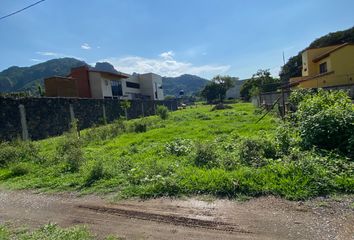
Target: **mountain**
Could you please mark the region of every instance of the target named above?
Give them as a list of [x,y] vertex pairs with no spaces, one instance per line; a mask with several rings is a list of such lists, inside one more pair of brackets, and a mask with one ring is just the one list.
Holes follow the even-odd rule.
[[[354,43],[354,26],[352,28],[342,31],[333,32],[319,38],[312,42],[305,50],[311,48],[318,48],[325,47],[333,45],[337,45],[345,43]],[[284,65],[280,74],[281,80],[284,82],[288,82],[290,78],[295,77],[301,77],[302,57],[302,51],[295,56],[291,57],[285,65]]]
[[[70,72],[71,68],[89,64],[73,58],[61,58],[51,60],[28,67],[22,67],[14,66],[0,72],[0,92],[17,92],[27,90],[33,90],[37,84],[43,84],[43,79],[52,76],[67,76]],[[194,94],[203,88],[208,82],[208,80],[192,75],[184,75],[175,78],[165,77],[163,78],[163,82],[165,95],[178,95],[180,90],[184,90],[186,95],[190,95]],[[97,70],[116,73],[118,72],[110,63],[104,62],[98,62],[95,66],[90,68]]]
[[59,59],[55,59],[31,66],[32,67],[22,67],[14,66],[0,72],[0,92],[15,92],[32,89],[37,83],[43,84],[43,79],[52,76],[65,76],[69,74],[71,68],[80,66],[87,65],[85,62],[72,58],[61,58]]
[[98,62],[94,65],[96,66],[92,69],[98,70],[96,71],[101,71],[114,73],[118,73],[118,72],[114,67],[113,65],[107,62]]
[[163,87],[165,96],[170,95],[175,96],[179,95],[179,91],[183,90],[185,95],[194,95],[206,86],[209,82],[208,80],[194,75],[192,75],[185,74],[178,77],[163,77]]

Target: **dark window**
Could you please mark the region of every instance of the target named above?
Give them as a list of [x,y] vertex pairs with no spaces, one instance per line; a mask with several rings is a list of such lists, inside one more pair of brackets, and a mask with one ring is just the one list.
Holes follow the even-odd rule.
[[325,73],[328,71],[327,66],[327,62],[325,62],[319,65],[320,69],[320,74]]
[[128,82],[127,80],[126,85],[126,87],[139,89],[140,88],[140,84],[132,82]]
[[122,90],[122,83],[119,81],[111,81],[112,95],[115,96],[121,96],[123,95]]

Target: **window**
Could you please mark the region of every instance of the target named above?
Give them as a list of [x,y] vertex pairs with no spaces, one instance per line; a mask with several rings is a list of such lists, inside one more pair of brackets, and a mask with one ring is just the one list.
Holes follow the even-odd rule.
[[130,82],[126,81],[126,87],[130,88],[134,88],[139,89],[140,88],[140,84],[132,82]]
[[121,96],[123,95],[122,90],[122,85],[120,81],[111,81],[112,93],[113,96]]
[[326,73],[328,71],[327,66],[327,62],[323,62],[325,63],[322,63],[319,65],[320,69],[320,74]]

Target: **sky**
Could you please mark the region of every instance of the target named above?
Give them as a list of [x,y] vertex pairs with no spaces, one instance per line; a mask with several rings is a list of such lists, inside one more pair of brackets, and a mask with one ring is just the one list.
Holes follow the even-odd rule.
[[[193,74],[206,78],[211,78],[218,74],[229,75],[243,79],[251,77],[258,69],[269,69],[273,75],[277,76],[283,63],[283,51],[286,59],[304,49],[315,39],[330,32],[347,29],[354,26],[354,0],[348,0],[251,0],[247,1],[241,0],[47,0],[29,9],[0,21],[0,71],[12,66],[30,66],[53,58],[74,57],[90,64],[104,61],[111,62],[119,72],[136,73],[154,72],[164,76],[178,76],[182,74]],[[31,4],[37,0],[0,0],[0,17]]]

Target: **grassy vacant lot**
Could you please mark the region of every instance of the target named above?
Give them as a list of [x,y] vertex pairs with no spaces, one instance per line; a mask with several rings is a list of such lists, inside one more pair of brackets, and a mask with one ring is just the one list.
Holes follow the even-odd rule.
[[200,106],[171,113],[168,119],[162,120],[157,116],[128,121],[118,121],[112,124],[82,131],[79,140],[75,131],[63,136],[36,142],[3,143],[0,153],[0,184],[11,189],[39,189],[43,191],[77,191],[83,193],[115,193],[118,198],[172,196],[206,194],[225,197],[252,196],[271,194],[291,199],[304,199],[315,196],[336,193],[352,193],[354,188],[353,166],[349,159],[339,155],[312,150],[304,151],[297,145],[298,137],[288,131],[288,126],[275,116],[267,116],[259,124],[255,123],[261,116],[251,104],[247,103],[232,104],[232,109],[212,111],[210,106]]

